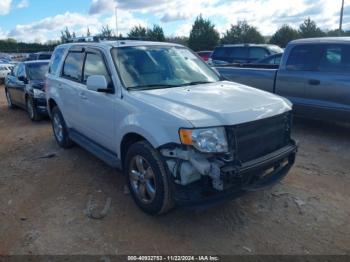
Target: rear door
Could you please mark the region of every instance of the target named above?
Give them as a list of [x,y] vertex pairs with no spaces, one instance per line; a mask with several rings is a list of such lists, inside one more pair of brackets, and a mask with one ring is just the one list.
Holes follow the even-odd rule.
[[74,50],[70,50],[65,58],[62,69],[61,74],[60,81],[56,83],[57,87],[57,92],[59,93],[60,101],[60,109],[62,112],[66,122],[69,127],[77,130],[81,129],[82,120],[81,115],[79,104],[81,102],[80,95],[80,91],[85,87],[82,82],[82,70],[85,56],[84,49],[80,48],[75,48]]
[[309,114],[313,117],[328,120],[350,121],[350,45],[342,44],[319,44],[317,48],[320,54],[317,61],[318,62],[316,70],[309,72],[307,80],[305,84],[305,96]]

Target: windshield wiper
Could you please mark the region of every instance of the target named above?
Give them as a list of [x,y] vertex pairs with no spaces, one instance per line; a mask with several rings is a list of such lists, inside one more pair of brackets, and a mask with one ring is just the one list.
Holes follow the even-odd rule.
[[157,84],[145,85],[130,87],[126,88],[129,90],[144,90],[157,89],[170,88],[186,86],[196,85],[203,84],[213,83],[215,82],[205,81],[195,81],[191,82],[182,84],[175,85],[161,84]]
[[154,84],[150,85],[145,85],[130,87],[126,88],[129,90],[142,90],[155,89],[170,88],[177,87],[180,85],[175,85],[159,84]]
[[182,86],[189,86],[193,85],[206,84],[213,83],[215,82],[205,81],[195,81],[187,83],[186,83],[179,85]]

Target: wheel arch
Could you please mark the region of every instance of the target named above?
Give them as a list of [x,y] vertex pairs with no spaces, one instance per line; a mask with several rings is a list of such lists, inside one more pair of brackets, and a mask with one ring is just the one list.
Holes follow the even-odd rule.
[[131,132],[126,134],[125,134],[122,139],[120,145],[120,158],[122,166],[124,168],[125,160],[128,149],[131,145],[140,141],[145,141],[149,142],[145,137],[135,132]]
[[56,105],[57,107],[57,105],[56,101],[52,98],[51,97],[48,101],[48,112],[51,117],[51,114],[52,110]]

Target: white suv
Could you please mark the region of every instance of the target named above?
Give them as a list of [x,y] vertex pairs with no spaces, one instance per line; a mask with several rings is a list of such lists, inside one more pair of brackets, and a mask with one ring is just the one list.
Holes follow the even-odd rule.
[[235,83],[224,81],[194,53],[181,45],[162,43],[134,41],[118,41],[116,42],[77,43],[58,46],[52,56],[47,79],[47,102],[56,140],[61,147],[67,148],[73,145],[73,141],[97,156],[113,167],[124,170],[132,196],[139,207],[146,212],[152,214],[164,213],[176,204],[181,205],[206,204],[271,185],[286,175],[294,162],[297,147],[291,137],[291,102],[278,96]]

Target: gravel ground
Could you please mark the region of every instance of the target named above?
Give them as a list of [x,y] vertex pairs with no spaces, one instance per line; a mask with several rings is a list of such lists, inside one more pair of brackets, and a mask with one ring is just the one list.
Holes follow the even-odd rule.
[[[124,189],[125,181],[122,175],[109,167],[79,147],[63,150],[59,148],[53,138],[50,124],[47,119],[33,124],[22,109],[9,110],[6,105],[3,86],[0,90],[0,255],[19,254],[49,254],[53,255],[88,254],[100,255],[127,254],[308,254],[350,254],[350,128],[336,125],[304,120],[295,120],[294,137],[300,142],[300,149],[296,163],[289,175],[283,182],[265,191],[252,193],[241,198],[204,210],[176,209],[167,215],[159,217],[151,217],[141,212]],[[97,209],[102,209],[108,198],[113,199],[107,216],[101,220],[95,220],[88,217],[85,210],[90,197]]]

